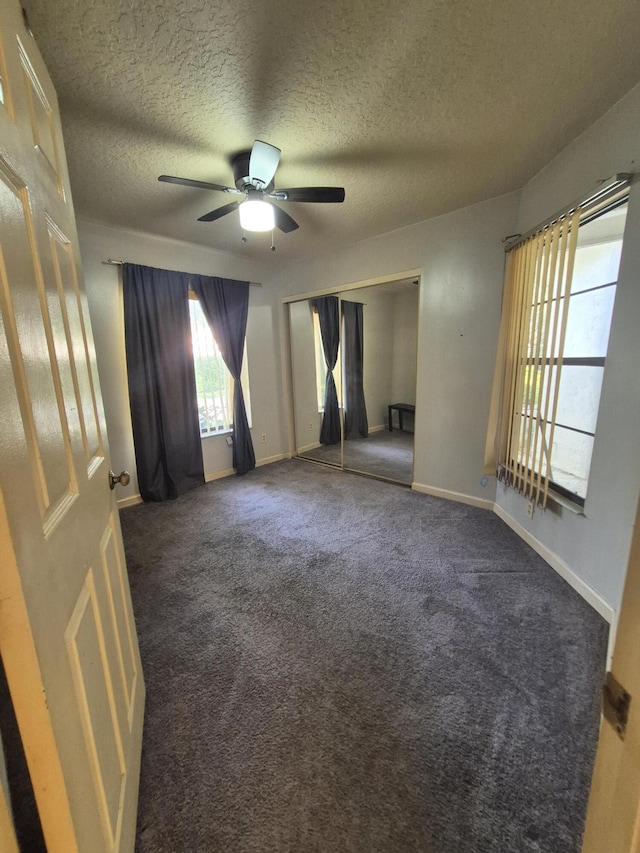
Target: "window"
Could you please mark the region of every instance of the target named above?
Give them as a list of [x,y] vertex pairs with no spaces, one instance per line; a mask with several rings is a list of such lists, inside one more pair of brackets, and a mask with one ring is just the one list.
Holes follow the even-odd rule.
[[[231,430],[233,422],[233,395],[234,381],[225,364],[219,349],[214,339],[197,297],[190,293],[189,306],[200,430],[203,436],[218,434]],[[241,378],[249,426],[251,426],[251,416],[246,349],[246,343]]]
[[[318,405],[318,412],[324,411],[324,402],[326,386],[326,380],[327,368],[324,353],[320,328],[319,314],[311,307],[313,325],[315,353],[316,381],[316,385]],[[340,349],[339,348],[336,364],[333,372],[339,406],[341,405],[342,395],[342,373]]]
[[[570,290],[562,369],[559,385],[550,479],[552,488],[583,504],[586,495],[617,282],[627,208],[626,203],[580,227]],[[547,436],[550,428],[546,425]]]
[[620,181],[612,188],[562,216],[509,250],[498,358],[492,401],[487,461],[498,477],[544,507],[550,488],[581,506],[585,503],[621,253],[628,194],[626,182]]

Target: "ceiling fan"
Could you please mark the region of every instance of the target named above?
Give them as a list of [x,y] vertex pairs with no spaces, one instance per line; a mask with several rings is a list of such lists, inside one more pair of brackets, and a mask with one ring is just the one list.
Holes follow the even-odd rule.
[[212,222],[239,208],[241,226],[248,231],[269,231],[276,227],[287,234],[299,227],[297,222],[274,202],[341,203],[345,197],[345,189],[340,187],[310,187],[276,190],[273,180],[280,160],[280,149],[257,139],[250,152],[242,152],[235,156],[232,162],[235,188],[207,182],[166,175],[159,176],[158,181],[199,188],[215,190],[244,197],[204,214],[198,221]]

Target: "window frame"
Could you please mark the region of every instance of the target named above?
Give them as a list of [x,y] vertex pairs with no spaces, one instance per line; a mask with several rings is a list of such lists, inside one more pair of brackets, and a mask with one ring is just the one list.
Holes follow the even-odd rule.
[[[203,323],[211,336],[216,353],[219,357],[218,370],[223,370],[229,384],[229,406],[230,412],[228,420],[229,425],[221,429],[211,429],[203,430],[200,426],[200,399],[198,395],[198,414],[200,437],[203,439],[218,436],[227,436],[233,434],[233,400],[235,381],[225,363],[196,293],[190,288],[188,292],[189,301],[196,303],[201,314]],[[252,421],[247,350],[247,341],[245,337],[242,367],[240,378],[249,428],[252,428]],[[196,364],[196,349],[193,324],[190,304],[190,324],[196,393],[198,380]],[[215,400],[215,394],[209,394],[211,398]]]
[[[589,459],[589,472],[587,476],[585,496],[572,491],[549,476],[549,489],[583,509],[586,502],[593,450]],[[562,367],[601,367],[603,371],[603,382],[607,356],[562,356]],[[571,299],[586,294],[610,288],[614,288],[612,311],[615,306],[615,300],[619,274],[619,266],[615,280],[596,285],[574,292],[569,292],[569,304],[567,309],[568,321],[571,316]],[[620,207],[628,204],[628,195],[590,216],[580,220],[579,229]],[[556,419],[554,428],[559,428],[590,437],[595,442],[597,427],[597,419],[600,408],[602,391],[600,387],[596,415],[596,423],[592,431],[585,430],[562,423]],[[620,239],[624,246],[624,235],[620,238],[611,238],[599,241],[599,245],[616,242]],[[607,350],[611,326],[611,319],[607,331]],[[544,428],[552,423],[548,420],[543,422]],[[553,359],[549,358],[545,360],[548,366]],[[577,251],[584,247],[578,245]],[[586,246],[598,244],[592,243]]]

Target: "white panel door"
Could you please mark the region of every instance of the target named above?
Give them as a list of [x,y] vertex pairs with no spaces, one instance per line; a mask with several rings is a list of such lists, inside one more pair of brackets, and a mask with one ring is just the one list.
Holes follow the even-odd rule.
[[583,847],[583,853],[640,853],[640,502],[637,511],[611,671],[617,680],[631,696],[628,723],[624,740],[620,738],[612,725],[603,718],[591,788]]
[[0,645],[49,853],[133,851],[143,719],[144,688],[117,511],[108,480],[110,464],[88,311],[82,283],[76,231],[55,93],[31,34],[26,30],[18,0],[0,0]]

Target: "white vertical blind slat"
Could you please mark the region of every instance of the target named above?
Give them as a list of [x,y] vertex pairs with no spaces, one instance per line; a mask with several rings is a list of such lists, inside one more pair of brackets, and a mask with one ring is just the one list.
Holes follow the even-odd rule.
[[[562,362],[561,354],[566,330],[568,301],[579,223],[578,210],[531,237],[515,249],[508,283],[512,296],[509,307],[513,314],[505,346],[513,355],[513,370],[505,369],[505,382],[509,387],[509,403],[505,408],[510,414],[511,427],[502,462],[503,478],[526,496],[545,506],[548,498],[548,485],[551,473],[551,452]],[[550,433],[546,436],[548,422]]]

